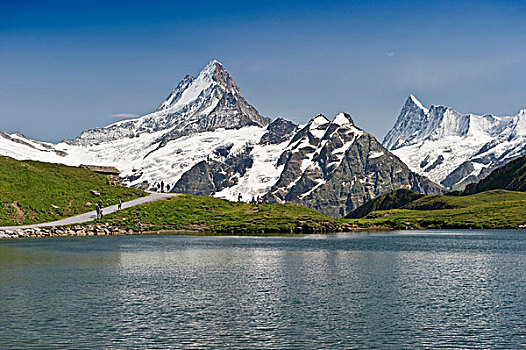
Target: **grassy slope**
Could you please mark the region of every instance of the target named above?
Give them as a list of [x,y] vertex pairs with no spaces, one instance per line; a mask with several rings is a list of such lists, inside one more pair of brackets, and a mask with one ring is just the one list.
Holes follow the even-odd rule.
[[[105,205],[117,204],[119,198],[125,201],[144,195],[142,191],[119,186],[113,186],[107,185],[106,177],[92,172],[86,169],[55,164],[32,161],[20,161],[5,157],[0,157],[0,225],[6,225],[27,224],[51,221],[93,210],[95,206],[86,206],[87,202],[101,201]],[[96,197],[90,194],[90,190],[100,191],[101,197]],[[53,204],[59,208],[53,208]]]
[[435,196],[426,196],[409,204],[403,209],[397,209],[371,212],[366,217],[353,222],[362,225],[377,225],[398,228],[513,228],[526,224],[526,193],[503,190],[494,190],[467,196],[453,196],[449,195]]
[[424,195],[405,189],[400,189],[389,193],[384,194],[365,203],[350,213],[345,217],[350,218],[360,218],[365,216],[371,212],[381,210],[393,209],[402,207],[407,204],[418,199],[423,197]]
[[241,202],[232,202],[225,200],[211,197],[187,195],[180,195],[169,200],[151,203],[126,209],[106,216],[104,221],[136,230],[138,221],[142,221],[144,229],[148,231],[169,230],[196,231],[226,233],[271,233],[298,232],[300,227],[303,232],[320,232],[331,230],[331,225],[340,222],[315,211],[302,206],[289,204],[269,204],[253,205]]

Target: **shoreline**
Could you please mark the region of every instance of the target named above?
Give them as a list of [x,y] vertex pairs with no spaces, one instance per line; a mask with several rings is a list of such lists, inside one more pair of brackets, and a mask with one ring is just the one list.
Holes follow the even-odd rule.
[[67,226],[34,228],[0,229],[0,239],[34,238],[51,237],[75,237],[98,236],[137,235],[182,235],[205,236],[259,236],[263,237],[268,236],[293,236],[297,237],[315,234],[333,234],[345,232],[374,232],[393,231],[393,228],[379,226],[375,227],[360,228],[343,225],[336,230],[316,230],[305,232],[272,232],[238,231],[234,232],[230,231],[226,232],[202,231],[192,230],[161,230],[145,231],[141,233],[138,231],[117,226],[113,226],[107,223],[100,224],[78,225]]
[[[137,236],[142,235],[146,236],[163,235],[212,236],[235,237],[304,237],[312,235],[328,235],[342,233],[371,233],[397,231],[406,231],[408,232],[417,230],[421,231],[434,230],[438,230],[435,228],[407,228],[402,230],[383,226],[319,232],[221,232],[186,230],[157,230],[140,232],[134,230],[113,226],[106,224],[91,224],[85,226],[55,227],[37,228],[6,230],[0,230],[0,241],[4,239],[42,238],[49,237],[78,237],[101,236]],[[440,230],[453,230],[471,231],[475,229],[458,228],[437,229]],[[511,230],[526,230],[526,227],[518,227]],[[498,229],[492,228],[492,230],[508,230],[511,228],[502,228]]]

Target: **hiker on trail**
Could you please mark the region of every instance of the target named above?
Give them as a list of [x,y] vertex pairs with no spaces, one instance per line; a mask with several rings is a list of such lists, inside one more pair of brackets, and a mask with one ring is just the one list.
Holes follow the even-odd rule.
[[242,199],[242,197],[241,193],[239,193],[238,197],[238,201],[239,203]]
[[251,204],[255,204],[256,202],[255,197],[254,199],[254,195],[253,197],[252,195]]
[[164,192],[164,181],[161,181],[161,192]]
[[142,224],[139,220],[138,225],[138,226],[140,234],[144,233],[143,232],[143,229]]
[[121,210],[122,208],[122,200],[119,199],[118,208],[118,210]]
[[103,212],[101,207],[100,212],[100,219],[104,218],[103,217]]
[[99,204],[97,204],[96,209],[97,218],[98,220],[101,215],[101,208]]

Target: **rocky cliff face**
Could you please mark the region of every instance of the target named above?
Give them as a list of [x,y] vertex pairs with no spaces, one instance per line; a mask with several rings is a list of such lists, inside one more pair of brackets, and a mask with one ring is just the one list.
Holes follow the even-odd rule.
[[301,204],[335,217],[343,216],[367,201],[381,194],[400,188],[407,188],[422,193],[441,193],[442,189],[427,179],[410,171],[406,165],[382,146],[373,136],[356,127],[348,114],[341,113],[331,122],[321,115],[317,116],[295,135],[290,144],[280,157],[280,162],[284,164],[284,169],[279,179],[268,193],[269,200],[277,202],[291,202]]
[[457,190],[462,189],[468,184],[482,179],[494,169],[526,153],[526,110],[520,111],[517,115],[506,117],[487,115],[462,114],[448,107],[440,106],[431,106],[428,110],[414,96],[410,94],[394,126],[388,133],[383,141],[383,145],[406,163],[412,170],[433,180],[448,188]]

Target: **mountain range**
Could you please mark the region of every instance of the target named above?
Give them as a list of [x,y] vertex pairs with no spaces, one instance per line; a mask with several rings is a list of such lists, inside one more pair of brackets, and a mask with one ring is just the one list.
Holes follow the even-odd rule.
[[406,163],[415,172],[425,176],[448,189],[457,190],[462,190],[467,184],[476,182],[488,175],[491,171],[522,155],[526,154],[526,109],[521,110],[515,116],[504,116],[465,114],[460,113],[449,107],[441,106],[431,106],[428,110],[415,96],[410,95],[392,129],[388,132],[383,141],[383,145]]
[[[428,177],[444,185],[449,169],[437,161],[438,154],[419,151],[413,156],[414,147],[449,135],[436,134],[432,128],[440,129],[445,123],[440,121],[459,114],[445,107],[424,108],[411,94],[393,129],[384,140],[385,147],[372,135],[357,127],[349,113],[340,113],[331,120],[323,115],[315,115],[306,125],[299,125],[281,118],[273,120],[263,116],[246,101],[232,77],[218,61],[211,61],[196,77],[186,76],[154,112],[137,118],[118,122],[105,127],[84,131],[75,140],[66,140],[56,144],[31,140],[18,133],[12,134],[0,133],[0,154],[18,159],[31,159],[77,166],[81,164],[112,165],[121,170],[122,181],[125,185],[145,189],[160,189],[160,183],[167,191],[206,195],[237,200],[240,193],[245,201],[260,196],[272,202],[301,204],[334,217],[344,216],[363,203],[384,193],[403,188],[425,194],[441,193],[444,189],[432,181]],[[489,159],[496,164],[521,152],[517,145],[524,130],[524,112],[515,117],[480,117],[506,130],[508,140],[494,145],[492,149],[510,145],[508,155]],[[464,156],[465,151],[456,161],[459,167],[462,162],[476,162],[479,158]],[[496,130],[490,133],[500,140]],[[426,162],[435,167],[419,166]],[[511,137],[514,131],[518,141]]]

